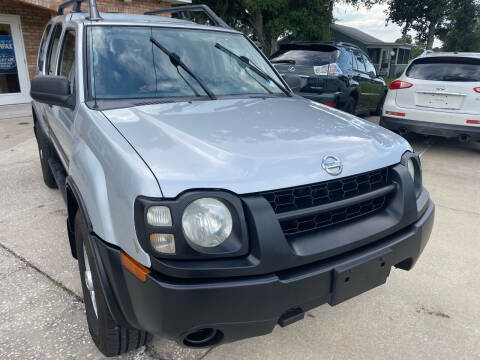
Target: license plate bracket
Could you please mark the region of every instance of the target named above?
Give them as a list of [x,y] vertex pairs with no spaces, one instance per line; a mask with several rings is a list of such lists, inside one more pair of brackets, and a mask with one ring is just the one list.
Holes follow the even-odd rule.
[[391,249],[388,248],[359,259],[342,265],[333,269],[331,298],[329,304],[334,306],[374,288],[384,284],[389,276],[392,264],[390,263],[388,255],[391,253]]

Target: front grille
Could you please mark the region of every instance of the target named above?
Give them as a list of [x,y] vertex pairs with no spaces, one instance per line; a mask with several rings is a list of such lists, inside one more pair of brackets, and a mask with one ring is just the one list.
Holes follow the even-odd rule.
[[[318,206],[330,204],[364,195],[383,188],[391,183],[388,167],[374,171],[331,181],[260,193],[270,204],[276,214],[286,214],[290,212],[312,208]],[[343,207],[338,207],[334,209],[306,215],[280,220],[280,224],[286,236],[291,236],[310,231],[321,229],[372,214],[386,206],[387,200],[387,195],[383,194],[381,196],[349,204]]]
[[280,224],[285,235],[290,236],[313,230],[317,230],[342,223],[347,221],[356,219],[373,213],[383,208],[386,203],[386,195],[378,198],[350,206],[336,210],[317,214],[292,220],[281,221]]

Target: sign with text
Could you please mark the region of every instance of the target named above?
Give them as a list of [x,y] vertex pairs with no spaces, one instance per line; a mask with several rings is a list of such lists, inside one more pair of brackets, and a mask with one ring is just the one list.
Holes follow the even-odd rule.
[[12,37],[8,35],[0,35],[0,74],[7,74],[5,73],[13,74],[17,73],[17,67]]

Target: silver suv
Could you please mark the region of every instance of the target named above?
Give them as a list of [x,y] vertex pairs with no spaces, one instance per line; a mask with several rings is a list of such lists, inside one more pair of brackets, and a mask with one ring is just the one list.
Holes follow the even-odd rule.
[[[89,1],[90,13],[80,12],[81,0],[61,4],[58,15],[47,25],[40,48],[38,75],[32,80],[33,115],[45,185],[62,190],[68,209],[67,227],[72,254],[78,261],[90,334],[101,351],[108,356],[126,352],[146,343],[150,334],[157,334],[191,347],[204,347],[270,333],[276,325],[285,326],[303,318],[305,312],[324,303],[336,305],[386,282],[392,267],[408,270],[414,266],[429,238],[434,220],[434,206],[422,184],[420,159],[405,140],[389,131],[338,110],[295,96],[261,51],[246,36],[229,28],[207,7],[197,6],[154,11],[148,15],[98,14],[94,0]],[[204,11],[213,27],[181,19],[155,16],[166,12],[182,15]],[[73,6],[72,13],[61,15],[67,6]]]

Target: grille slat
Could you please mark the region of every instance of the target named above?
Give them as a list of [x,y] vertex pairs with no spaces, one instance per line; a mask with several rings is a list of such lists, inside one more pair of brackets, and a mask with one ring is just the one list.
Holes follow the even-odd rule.
[[[387,202],[387,195],[383,194],[375,198],[366,200],[363,196],[363,201],[327,211],[291,218],[297,211],[350,199],[382,189],[390,184],[389,169],[385,168],[366,173],[331,181],[260,193],[270,204],[276,214],[286,214],[288,218],[279,221],[285,235],[292,236],[306,232],[321,229],[370,215],[385,207]],[[294,212],[292,215],[286,213]]]

